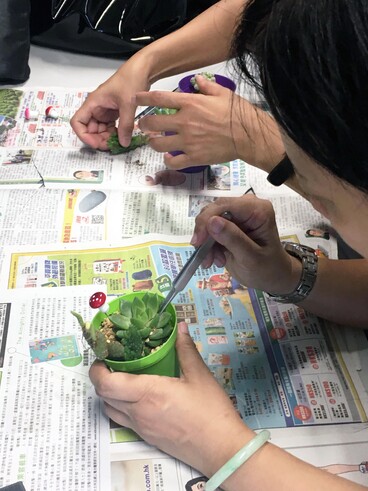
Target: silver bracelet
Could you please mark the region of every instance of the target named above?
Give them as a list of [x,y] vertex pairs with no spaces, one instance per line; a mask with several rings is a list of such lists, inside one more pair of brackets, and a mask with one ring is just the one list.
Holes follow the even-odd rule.
[[285,303],[297,303],[303,301],[311,292],[315,283],[317,275],[318,263],[318,257],[314,249],[304,245],[290,242],[282,242],[284,248],[288,254],[299,259],[302,264],[302,272],[300,280],[293,292],[283,295],[277,295],[267,294],[274,299],[278,302]]

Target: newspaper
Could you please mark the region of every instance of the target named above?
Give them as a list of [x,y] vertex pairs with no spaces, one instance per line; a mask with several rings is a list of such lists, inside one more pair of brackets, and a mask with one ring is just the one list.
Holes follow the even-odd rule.
[[100,489],[106,489],[103,484],[110,481],[110,466],[107,457],[109,448],[108,421],[103,415],[101,401],[97,397],[88,376],[91,359],[89,350],[84,348],[79,331],[69,318],[70,309],[85,312],[89,297],[94,289],[86,286],[77,297],[70,289],[47,289],[2,294],[0,305],[0,410],[1,414],[0,433],[0,487],[22,480],[27,490],[44,490],[72,489],[76,491]]
[[[354,424],[367,421],[368,401],[361,386],[344,360],[332,328],[323,321],[295,306],[277,304],[264,293],[246,289],[232,278],[226,270],[213,266],[207,270],[199,268],[185,290],[174,299],[178,320],[186,320],[198,349],[214,376],[223,387],[246,424],[253,428],[296,428],[345,423]],[[74,341],[72,359],[83,359],[80,376],[88,395],[88,367],[92,356],[86,352],[75,322],[67,313],[72,309],[80,311],[85,318],[93,316],[86,296],[79,296],[79,285],[94,285],[94,289],[103,289],[112,297],[131,291],[155,291],[165,294],[193,250],[186,237],[170,238],[151,234],[102,247],[97,244],[76,248],[75,244],[56,249],[20,247],[15,251],[5,250],[5,266],[1,278],[0,289],[21,293],[23,298],[31,298],[31,308],[24,305],[21,311],[28,323],[27,338],[22,338],[22,322],[7,330],[3,377],[0,395],[5,399],[15,372],[15,358],[8,355],[9,348],[19,343],[13,353],[22,352],[24,386],[36,385],[33,393],[36,398],[37,389],[44,394],[44,386],[49,380],[46,374],[64,364],[62,349],[49,359],[49,347],[42,353],[41,345],[72,337]],[[112,490],[124,481],[126,490],[141,489],[149,482],[147,489],[179,490],[198,475],[196,471],[144,444],[129,430],[110,423]],[[10,431],[15,408],[7,402],[4,406],[5,433]],[[52,398],[59,408],[61,395],[67,393],[64,381],[58,385],[59,395],[53,386]],[[3,456],[4,468],[11,479],[16,477],[9,462],[9,448]],[[284,237],[309,244],[316,238],[306,238],[302,232]],[[324,238],[325,254],[334,254],[333,240]],[[99,487],[96,483],[88,489],[107,489],[108,474],[104,473],[104,484]],[[81,399],[78,414],[86,414],[85,399]],[[77,378],[75,365],[69,362],[73,367],[72,380]],[[46,321],[43,328],[39,322],[41,315]],[[105,425],[102,433],[109,434]],[[14,319],[20,318],[15,310]],[[47,314],[53,320],[48,323]],[[75,419],[72,412],[68,417]]]
[[[281,237],[314,246],[320,256],[338,257],[334,233],[325,219],[308,202],[287,187],[274,188],[266,181],[264,173],[239,160],[208,167],[195,174],[167,170],[161,155],[146,146],[118,157],[84,147],[69,127],[69,119],[88,94],[85,90],[44,89],[20,90],[0,90],[0,410],[0,486],[23,480],[27,491],[70,489],[77,490],[171,491],[194,490],[199,472],[145,444],[134,433],[107,420],[87,375],[93,356],[84,344],[77,324],[68,311],[77,310],[86,318],[94,316],[88,305],[88,298],[96,289],[104,291],[112,298],[130,291],[156,291],[164,294],[193,250],[189,243],[197,213],[207,204],[221,196],[238,196],[251,192],[273,203]],[[278,305],[265,293],[249,290],[235,281],[226,270],[213,266],[207,270],[199,269],[185,290],[174,301],[179,320],[186,320],[198,349],[216,379],[223,386],[243,420],[254,429],[272,428],[272,441],[308,462],[367,486],[368,396],[364,373],[365,361],[352,346],[368,346],[363,331],[351,335],[292,305]],[[58,119],[46,118],[45,111],[50,105],[58,111]],[[24,118],[26,107],[38,112],[37,118],[29,120]]]

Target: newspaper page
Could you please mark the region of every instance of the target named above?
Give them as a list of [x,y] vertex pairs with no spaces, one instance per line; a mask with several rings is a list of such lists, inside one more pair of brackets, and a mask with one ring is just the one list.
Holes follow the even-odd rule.
[[23,147],[0,149],[0,185],[2,189],[12,188],[32,189],[40,187],[64,189],[74,188],[89,189],[102,189],[137,190],[149,192],[160,192],[170,190],[180,194],[191,192],[219,195],[231,193],[235,195],[243,193],[249,186],[246,180],[246,164],[239,160],[208,166],[198,167],[195,172],[176,171],[165,167],[163,160],[163,154],[155,151],[148,146],[144,146],[131,151],[125,154],[117,155],[85,147],[77,149],[57,149],[49,148],[36,150]]
[[8,189],[0,192],[0,246],[51,244],[84,243],[103,241],[117,241],[123,238],[150,233],[173,235],[191,234],[194,228],[195,218],[202,208],[216,199],[216,196],[203,194],[188,194],[178,195],[172,192],[155,193],[126,192],[115,190],[89,190],[73,189],[65,190],[40,188],[30,190]]
[[[238,160],[212,166],[205,166],[198,172],[180,172],[167,169],[163,162],[163,154],[154,151],[147,145],[125,154],[113,155],[109,152],[101,152],[85,146],[76,136],[69,123],[71,117],[87,96],[87,92],[76,89],[58,89],[36,90],[0,89],[0,184],[1,188],[35,188],[40,187],[69,189],[75,187],[80,188],[134,190],[156,192],[160,192],[164,189],[170,189],[182,195],[190,192],[219,195],[225,193],[243,194],[248,187],[245,175],[245,163]],[[46,115],[48,107],[56,112],[57,117],[53,118]],[[30,119],[26,118],[27,110],[35,112],[36,116]]]
[[[199,268],[184,291],[180,292],[174,300],[178,320],[184,320],[189,324],[191,334],[203,358],[216,378],[226,391],[245,422],[254,429],[266,427],[281,427],[366,421],[365,409],[326,323],[296,306],[276,303],[264,293],[247,289],[237,282],[226,270],[213,266],[206,270]],[[103,247],[51,249],[40,248],[8,253],[8,269],[3,269],[0,287],[12,289],[48,286],[101,285],[106,287],[108,294],[119,295],[129,291],[156,291],[164,294],[169,290],[173,280],[193,251],[186,238],[165,240],[162,236],[145,236],[124,241],[121,246],[110,245]],[[323,239],[320,255],[329,255],[333,239]],[[285,238],[310,243],[302,234]]]
[[[284,185],[276,189],[266,181],[264,173],[238,160],[210,167],[193,174],[165,169],[161,155],[146,147],[118,156],[86,148],[76,137],[69,125],[69,119],[87,96],[87,91],[68,89],[26,90],[6,89],[0,93],[0,233],[1,257],[5,257],[0,283],[3,302],[0,306],[1,375],[0,397],[4,423],[0,428],[0,486],[23,479],[27,490],[58,489],[56,481],[71,489],[94,489],[175,491],[196,489],[204,482],[196,471],[141,442],[133,432],[104,419],[88,379],[88,368],[93,358],[82,342],[73,318],[67,321],[62,316],[72,308],[90,317],[87,294],[76,292],[86,285],[94,291],[106,289],[109,295],[119,295],[129,291],[156,291],[165,294],[192,250],[188,235],[174,239],[173,235],[192,234],[195,217],[202,207],[220,196],[239,196],[250,190],[273,203],[280,232],[287,240],[298,240],[317,249],[320,256],[337,257],[333,233],[325,219],[305,200]],[[200,353],[246,423],[255,428],[272,428],[272,441],[303,459],[366,485],[366,459],[367,424],[367,393],[361,375],[366,361],[347,348],[351,340],[338,329],[291,305],[277,305],[264,293],[247,289],[237,283],[226,270],[213,267],[208,270],[199,269],[187,288],[174,301],[179,320],[186,320]],[[79,423],[88,434],[89,462],[87,466],[76,427]],[[43,412],[35,428],[29,420],[34,407]],[[63,351],[72,338],[76,356],[68,358]],[[146,236],[122,242],[121,238],[155,232],[166,236]],[[19,395],[23,403],[19,428],[15,417]],[[59,113],[56,119],[46,117],[45,110],[51,106]],[[36,119],[25,120],[26,107],[37,112]],[[46,469],[50,456],[60,458],[55,467]],[[52,359],[37,361],[37,355],[43,354],[43,346]],[[110,438],[111,467],[106,450],[107,434]],[[70,409],[70,396],[78,400],[78,408]],[[355,344],[366,345],[366,340],[354,335]],[[40,329],[39,318],[52,320]],[[40,425],[48,429],[41,439]],[[75,455],[74,465],[64,460]],[[316,462],[315,446],[322,458]],[[73,296],[68,297],[68,285],[72,286]],[[24,387],[32,387],[31,399]],[[57,386],[48,383],[51,377],[57,381]],[[54,355],[52,342],[60,350]],[[77,433],[70,441],[71,428]],[[87,477],[87,468],[96,473]],[[14,379],[19,385],[18,393],[14,387]],[[56,399],[58,408],[48,401]],[[54,439],[48,438],[51,426]]]
[[[301,430],[293,427],[291,435],[286,429],[282,430],[273,429],[271,433],[271,441],[302,460],[333,474],[339,475],[359,484],[368,485],[367,458],[367,449],[368,427],[347,424],[338,426],[306,427]],[[126,442],[111,444],[111,471],[112,491],[142,491],[147,489],[162,491],[195,491],[202,488],[207,479],[199,474],[196,470],[142,442]],[[287,433],[287,437],[280,438],[277,433]]]
[[89,314],[88,299],[94,289],[90,287],[79,289],[44,289],[2,293],[0,305],[0,422],[0,487],[21,480],[28,491],[72,489],[76,491],[89,490],[104,491],[110,487],[110,470],[107,456],[109,451],[108,422],[101,412],[101,401],[96,395],[88,376],[91,354],[82,341],[81,334],[69,317],[70,310],[75,310]]
[[254,193],[259,197],[271,201],[275,211],[276,221],[281,235],[284,231],[295,230],[311,230],[316,229],[329,230],[330,226],[325,217],[315,210],[308,201],[285,184],[278,187],[271,185],[266,178],[267,174],[263,171],[255,167],[247,165],[247,174],[249,182]]

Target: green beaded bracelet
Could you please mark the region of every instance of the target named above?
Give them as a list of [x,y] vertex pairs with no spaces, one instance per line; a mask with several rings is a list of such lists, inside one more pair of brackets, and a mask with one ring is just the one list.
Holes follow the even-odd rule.
[[259,433],[241,449],[228,461],[209,479],[205,485],[205,491],[214,491],[232,474],[244,463],[258,450],[270,439],[270,433],[268,430],[264,430]]

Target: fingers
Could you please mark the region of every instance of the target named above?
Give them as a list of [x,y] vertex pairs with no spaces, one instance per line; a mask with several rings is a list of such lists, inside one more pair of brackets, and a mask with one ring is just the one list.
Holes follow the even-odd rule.
[[91,102],[87,99],[86,101],[71,119],[70,123],[73,129],[80,140],[93,148],[98,148],[102,150],[107,150],[107,140],[111,134],[115,131],[115,122],[118,114],[116,110],[112,108],[106,108]]
[[136,107],[138,107],[134,104],[130,104],[128,105],[124,105],[124,108],[121,107],[119,111],[119,116],[118,133],[119,141],[121,145],[126,147],[130,144],[134,127],[134,122]]
[[195,247],[199,246],[207,239],[209,234],[207,228],[207,224],[209,219],[213,216],[218,216],[222,215],[226,211],[230,211],[234,217],[234,212],[235,202],[237,198],[221,198],[223,199],[218,199],[213,203],[204,207],[201,211],[196,218],[194,232],[191,240],[191,244]]
[[136,402],[140,400],[153,383],[152,376],[138,375],[134,375],[123,372],[110,372],[110,371],[103,362],[97,361],[92,364],[89,375],[92,382],[95,387],[96,392],[101,398],[111,400],[113,399],[128,402]]
[[165,108],[176,109],[180,109],[184,103],[188,100],[189,94],[182,93],[178,92],[162,91],[152,91],[148,92],[138,92],[136,95],[136,101],[137,105],[146,106],[155,106]]
[[71,126],[78,137],[82,142],[94,148],[98,148],[99,141],[99,137],[94,134],[90,132],[88,125],[92,123],[92,125],[98,123],[94,119],[92,115],[92,110],[87,105],[83,105],[73,116],[70,121]]
[[199,92],[205,95],[209,95],[218,96],[227,93],[229,96],[231,92],[230,89],[226,88],[215,82],[209,80],[201,75],[197,75],[196,77],[196,81],[199,89]]
[[181,371],[185,379],[187,379],[194,383],[196,380],[200,380],[202,375],[208,376],[209,371],[198,351],[189,333],[187,324],[181,321],[178,325],[178,333],[176,345]]
[[[206,238],[210,235],[227,250],[239,259],[247,253],[252,253],[259,252],[260,247],[275,244],[279,244],[279,240],[273,208],[269,201],[260,199],[253,196],[248,195],[238,198],[222,198],[217,200],[212,204],[204,208],[197,217],[193,236],[191,242],[196,247],[202,244]],[[231,223],[220,216],[226,211],[230,211],[233,217]],[[216,257],[221,261],[221,256]]]
[[120,425],[125,427],[132,428],[132,422],[129,416],[125,413],[109,404],[109,403],[105,402],[104,407],[104,411],[107,416],[112,420]]
[[152,132],[177,131],[180,127],[177,122],[177,119],[175,114],[171,115],[162,115],[146,116],[140,119],[138,125],[141,130],[145,132]]
[[212,237],[228,251],[229,251],[234,258],[238,258],[244,255],[245,256],[255,252],[256,248],[258,251],[259,246],[255,243],[235,224],[219,216],[215,216],[209,219],[207,229]]

